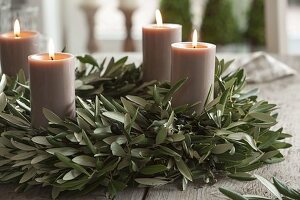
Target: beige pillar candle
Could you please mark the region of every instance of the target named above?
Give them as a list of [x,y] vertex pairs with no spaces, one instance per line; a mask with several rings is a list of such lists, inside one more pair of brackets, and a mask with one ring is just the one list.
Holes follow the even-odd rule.
[[182,26],[177,24],[163,24],[161,15],[158,9],[156,13],[156,18],[157,24],[148,25],[143,27],[143,71],[144,81],[158,80],[159,81],[171,81],[171,44],[176,42],[180,42],[182,39]]
[[173,101],[173,106],[180,106],[186,104],[190,105],[195,103],[200,102],[196,109],[197,112],[202,112],[203,110],[204,104],[211,87],[213,92],[214,75],[215,65],[215,60],[216,46],[213,44],[205,43],[201,42],[197,42],[197,32],[194,31],[193,42],[188,42],[176,43],[172,44],[172,84],[174,84],[181,79],[188,78],[187,82],[183,86],[175,95]]
[[54,53],[52,45],[49,44],[49,55],[48,53],[32,55],[28,57],[30,72],[30,78],[31,100],[31,114],[32,126],[36,128],[43,127],[47,126],[47,121],[43,114],[43,108],[47,108],[56,114],[63,119],[68,117],[73,118],[75,115],[75,60],[73,55],[65,53]]
[[38,38],[39,34],[36,32],[22,31],[21,33],[20,28],[19,22],[17,19],[14,26],[14,32],[7,33],[0,35],[0,57],[2,73],[12,76],[16,75],[20,69],[24,70],[26,76],[27,78],[29,73],[28,66],[28,56],[34,54],[38,52]]

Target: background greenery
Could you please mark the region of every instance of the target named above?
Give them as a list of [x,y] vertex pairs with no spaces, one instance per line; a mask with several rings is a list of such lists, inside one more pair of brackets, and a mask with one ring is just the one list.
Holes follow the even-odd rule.
[[191,7],[190,0],[162,0],[160,4],[160,9],[163,14],[163,18],[164,22],[169,23],[174,23],[181,24],[183,28],[183,41],[187,41],[191,38],[192,28],[192,20]]
[[[237,3],[233,0],[208,0],[204,11],[203,20],[200,32],[201,40],[204,41],[221,45],[236,43],[240,43],[244,41],[251,44],[253,46],[265,46],[265,31],[264,8],[264,0],[253,0],[250,5],[250,7],[246,14],[239,17],[246,18],[246,30],[244,30],[238,22],[238,17],[234,13],[234,5]],[[191,35],[193,26],[192,23],[191,4],[190,0],[161,0],[160,7],[163,14],[164,21],[167,23],[178,23],[183,25],[183,41],[191,40]]]
[[264,16],[265,18],[264,11],[264,0],[253,0],[250,8],[248,14],[248,28],[245,34],[245,38],[252,44],[250,45],[255,45],[260,46],[265,45],[265,23]]
[[201,34],[204,41],[222,45],[232,43],[236,43],[241,40],[241,36],[236,18],[233,16],[232,7],[232,1],[228,0],[208,0],[205,11],[202,25],[201,30]]

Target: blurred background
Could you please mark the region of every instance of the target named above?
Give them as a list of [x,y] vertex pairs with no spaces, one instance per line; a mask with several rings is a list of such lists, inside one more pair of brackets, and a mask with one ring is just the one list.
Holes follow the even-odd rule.
[[55,40],[57,50],[66,47],[68,52],[78,54],[88,52],[106,52],[141,51],[142,26],[154,22],[155,9],[160,8],[164,21],[170,23],[179,23],[183,25],[183,40],[189,40],[193,28],[200,30],[200,40],[217,44],[219,52],[250,52],[260,50],[281,54],[300,54],[300,0],[0,0],[0,33],[11,31],[13,22],[18,17],[21,23],[21,29],[36,30],[42,33],[45,43],[50,36]]

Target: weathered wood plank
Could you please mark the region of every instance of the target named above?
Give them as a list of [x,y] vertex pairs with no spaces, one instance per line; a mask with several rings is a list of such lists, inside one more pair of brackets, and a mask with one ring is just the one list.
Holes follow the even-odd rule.
[[[292,186],[300,190],[300,123],[300,75],[286,78],[267,83],[256,85],[251,85],[248,87],[259,87],[260,91],[260,97],[268,100],[279,105],[279,111],[278,126],[283,126],[286,131],[294,136],[286,141],[290,142],[293,146],[293,147],[282,152],[286,155],[286,161],[273,165],[269,165],[255,171],[254,173],[261,175],[268,179],[275,176]],[[194,200],[198,199],[205,200],[223,199],[225,198],[218,190],[219,187],[224,187],[232,189],[242,193],[270,195],[264,187],[264,186],[257,181],[247,182],[240,182],[226,178],[218,181],[217,183],[211,186],[207,185],[190,185],[186,191],[180,191],[176,185],[168,185],[163,187],[150,189],[147,194],[145,200]],[[287,57],[280,57],[279,59],[296,69],[300,73],[300,57],[294,56],[289,56]]]

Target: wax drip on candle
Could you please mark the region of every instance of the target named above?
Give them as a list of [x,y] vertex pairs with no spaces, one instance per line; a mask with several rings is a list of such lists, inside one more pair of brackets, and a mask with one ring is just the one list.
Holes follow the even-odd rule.
[[49,41],[48,45],[49,55],[49,59],[54,60],[55,53],[54,52],[54,44],[52,38],[50,38]]
[[193,48],[196,48],[197,46],[197,44],[198,36],[196,28],[193,33],[193,37],[192,44]]
[[14,33],[15,37],[19,37],[20,35],[20,24],[18,19],[16,19],[14,23]]
[[156,18],[157,26],[163,26],[162,16],[160,10],[157,9],[156,12]]

